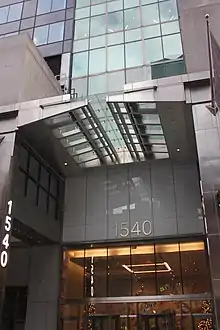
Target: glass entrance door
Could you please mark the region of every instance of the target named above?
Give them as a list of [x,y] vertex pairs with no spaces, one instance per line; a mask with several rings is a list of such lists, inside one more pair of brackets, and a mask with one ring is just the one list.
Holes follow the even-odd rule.
[[140,329],[143,330],[172,330],[176,329],[175,324],[175,319],[174,314],[170,313],[164,313],[162,314],[142,315],[140,315]]

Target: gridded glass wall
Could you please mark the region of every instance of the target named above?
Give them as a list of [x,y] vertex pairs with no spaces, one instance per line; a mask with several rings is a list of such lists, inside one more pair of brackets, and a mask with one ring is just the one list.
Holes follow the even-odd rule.
[[22,145],[19,149],[19,169],[23,179],[19,181],[21,182],[23,187],[23,197],[28,197],[28,201],[34,205],[35,205],[42,211],[47,214],[53,219],[59,219],[59,180],[54,173],[50,170],[43,164],[39,160],[26,146]]
[[206,255],[205,245],[202,241],[192,242],[160,243],[144,245],[117,246],[97,248],[91,248],[80,250],[71,250],[65,253],[64,267],[63,288],[62,296],[66,299],[79,299],[93,297],[115,297],[138,296],[161,295],[202,294],[210,293],[210,285],[209,270]]
[[[176,0],[104,0],[78,0],[76,5],[75,20],[75,30],[73,50],[73,63],[72,74],[73,78],[81,78],[74,81],[77,93],[77,89],[86,89],[89,94],[99,93],[116,90],[125,83],[150,79],[159,76],[180,74],[184,71],[182,47]],[[179,63],[181,70],[177,64],[173,72],[169,71],[165,72],[164,67],[166,65],[174,62]],[[164,63],[163,67],[154,69],[154,65],[160,64]],[[89,79],[83,77],[89,76]]]

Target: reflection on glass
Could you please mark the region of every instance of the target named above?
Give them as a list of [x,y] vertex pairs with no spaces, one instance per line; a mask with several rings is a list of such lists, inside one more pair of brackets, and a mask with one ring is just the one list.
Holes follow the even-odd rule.
[[103,14],[106,12],[106,4],[99,4],[101,5],[91,6],[91,16],[93,16]]
[[142,24],[144,25],[148,25],[155,24],[159,23],[159,15],[158,4],[151,4],[153,5],[143,6],[141,11],[142,13]]
[[0,24],[2,24],[6,22],[7,20],[9,8],[7,5],[6,7],[4,7],[0,8]]
[[164,58],[171,59],[175,59],[180,57],[183,53],[181,39],[180,34],[174,34],[176,35],[172,35],[163,37],[163,38]]
[[202,251],[198,251],[195,253],[190,253],[190,251],[185,251],[183,243],[181,243],[180,246],[181,258],[182,268],[183,286],[183,290],[185,294],[199,293],[204,292],[210,292],[210,288],[209,271],[206,255]]
[[174,22],[170,22],[161,24],[161,26],[162,34],[165,35],[169,34],[178,33],[180,29],[179,28],[179,22],[177,21],[172,21]]
[[102,74],[104,75],[101,75],[89,77],[89,93],[87,94],[92,95],[102,93],[106,93],[107,89],[107,83],[106,74]]
[[139,0],[131,0],[133,1],[128,0],[124,0],[124,7],[125,9],[128,8],[136,7],[137,6],[138,8],[139,4]]
[[122,11],[118,11],[118,12],[109,13],[108,16],[108,31],[109,33],[118,31],[119,30],[123,30],[123,13]]
[[113,248],[114,249],[109,249],[108,264],[108,284],[109,282],[108,295],[111,296],[122,296],[120,297],[126,296],[130,296],[131,294],[131,282],[132,272],[131,268],[130,247],[129,250],[129,254],[125,249],[125,254],[117,255],[114,254],[115,249]]
[[[113,72],[108,74],[108,91],[116,91],[123,90],[123,89],[125,82],[125,78],[124,71],[119,71],[117,72]],[[114,138],[113,136],[112,141]],[[109,131],[109,133],[108,136],[110,133]],[[111,128],[110,129],[111,131]]]
[[[210,293],[209,271],[207,266],[205,248],[203,242],[185,242],[183,243],[160,243],[153,245],[143,245],[121,246],[122,247],[113,246],[107,249],[106,247],[90,248],[85,250],[79,250],[69,251],[69,259],[76,264],[81,266],[82,270],[76,269],[76,274],[72,273],[73,264],[68,270],[71,274],[71,285],[76,292],[86,292],[87,297],[95,296],[98,297],[111,296],[109,297],[122,296],[172,295],[206,293]],[[184,312],[187,308],[187,304],[175,307],[179,312],[181,307]],[[76,288],[75,277],[81,286]],[[198,314],[199,310],[194,305],[194,312]],[[84,268],[86,275],[86,282],[83,281],[84,273]],[[69,286],[68,281],[65,285]],[[65,292],[69,296],[69,292]],[[93,276],[93,281],[90,277]],[[79,297],[78,293],[76,297]]]
[[141,0],[142,5],[155,3],[159,1],[157,0]]
[[47,42],[49,27],[50,26],[46,25],[44,26],[43,26],[35,28],[34,35],[34,41],[37,46],[40,45],[46,44]]
[[78,77],[87,75],[88,71],[88,52],[82,52],[73,55],[73,69],[72,76],[74,77]]
[[92,292],[94,297],[106,297],[107,295],[107,258],[105,257],[100,257],[94,258],[96,257],[91,257],[90,260],[90,267],[92,267],[92,272],[89,273],[92,273],[93,278],[90,278],[91,282],[90,281],[90,295]]
[[77,94],[78,97],[86,96],[87,94],[87,78],[82,78],[80,79],[74,79],[72,84],[74,89]]
[[142,43],[140,42],[133,42],[135,43],[131,43],[125,44],[125,48],[126,64],[126,68],[128,68],[143,65],[142,45]]
[[114,0],[116,1],[107,2],[107,11],[109,12],[118,11],[123,9],[123,0]]
[[111,45],[123,43],[124,39],[124,35],[123,32],[119,32],[110,34],[107,35],[108,41],[108,45]]
[[91,49],[96,48],[104,47],[105,45],[106,36],[104,35],[101,36],[90,38],[90,47]]
[[160,36],[160,25],[158,25],[160,24],[156,25],[145,27],[143,29],[144,38],[151,38],[155,37]]
[[101,49],[92,50],[90,51],[89,58],[89,74],[93,74],[106,71],[106,49],[104,48],[99,48]]
[[151,39],[145,40],[145,50],[147,62],[148,63],[159,61],[163,59],[162,47],[161,38],[153,38],[155,39]]
[[97,35],[104,34],[106,29],[105,15],[99,15],[101,16],[96,16],[91,18],[90,33],[91,36],[95,36]]
[[50,12],[51,8],[51,0],[47,1],[43,0],[38,0],[38,4],[37,13],[38,15],[43,14],[49,12]]
[[141,24],[140,14],[140,10],[139,7],[134,7],[136,8],[129,9],[124,11],[124,26],[125,30],[128,29],[136,28],[140,26]]
[[68,270],[65,275],[65,279],[64,294],[66,298],[83,298],[84,296],[84,291],[85,283],[84,281],[85,273],[84,264],[85,266],[84,252],[82,257],[80,258],[75,259],[73,254],[69,255],[69,253],[67,253],[66,260],[66,265],[65,265]]
[[79,19],[88,17],[90,13],[90,7],[84,7],[86,8],[82,8],[76,9],[75,14],[75,19]]
[[132,267],[129,268],[132,273],[132,295],[135,296],[156,295],[156,285],[155,278],[156,272],[155,259],[154,250],[154,246],[147,246],[146,252],[141,254],[135,254],[137,247],[132,245],[131,249]]
[[107,66],[107,70],[110,71],[124,68],[124,45],[118,45],[116,46],[108,47],[107,50],[108,62]]
[[76,0],[76,7],[78,8],[88,6],[90,5],[90,0]]
[[19,4],[12,5],[9,7],[8,22],[15,21],[15,20],[19,20],[21,18],[22,8],[23,4],[21,3],[17,3]]
[[51,24],[49,28],[49,34],[48,41],[49,43],[56,42],[63,40],[64,28],[64,22],[60,22],[52,24]]
[[75,39],[73,48],[74,52],[76,52],[88,50],[88,43],[89,39],[84,39],[80,40],[76,40]]
[[175,252],[164,252],[163,245],[157,244],[155,248],[156,254],[156,261],[157,283],[157,293],[160,295],[178,294],[182,294],[181,270],[180,263],[179,244],[172,244],[172,250]]
[[83,38],[88,37],[89,33],[89,19],[83,19],[81,20],[77,20],[75,23],[74,40]]
[[54,11],[65,9],[66,5],[66,0],[52,0],[52,5],[51,10]]
[[169,1],[164,1],[159,3],[160,11],[161,22],[170,21],[178,19],[178,15],[177,11],[176,0],[167,0]]
[[134,29],[136,30],[131,30],[125,31],[125,42],[136,41],[141,40],[141,29]]

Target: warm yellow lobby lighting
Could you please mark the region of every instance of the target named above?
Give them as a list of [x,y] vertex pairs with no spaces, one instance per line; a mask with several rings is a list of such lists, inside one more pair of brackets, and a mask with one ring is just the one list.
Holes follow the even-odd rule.
[[[122,265],[122,267],[126,269],[129,272],[135,274],[153,273],[155,273],[157,270],[157,273],[164,273],[169,272],[172,270],[168,263],[166,262],[161,262],[163,263],[159,263],[153,264],[155,263],[141,264],[135,264],[131,266],[132,265]],[[135,268],[147,268],[144,270],[135,270]],[[160,267],[163,266],[166,268],[162,269],[158,269],[156,268]],[[151,267],[155,267],[154,268],[153,270],[146,269]]]
[[[133,255],[143,255],[154,254],[154,245],[136,245],[138,246],[118,247],[113,247],[108,249],[106,248],[93,248],[85,250],[75,250],[69,251],[70,256],[74,258],[82,258],[87,257],[85,258],[91,257],[124,256],[130,255],[130,253]],[[203,251],[205,247],[203,242],[194,242],[190,243],[180,243],[180,252],[199,251]],[[155,248],[156,253],[173,253],[179,251],[179,244],[158,244]]]

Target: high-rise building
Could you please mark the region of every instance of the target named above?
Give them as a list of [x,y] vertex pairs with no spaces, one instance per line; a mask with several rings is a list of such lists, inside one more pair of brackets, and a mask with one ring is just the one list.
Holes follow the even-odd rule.
[[211,96],[208,45],[205,14],[209,14],[210,28],[219,45],[220,0],[4,0],[0,0],[0,241],[0,310],[1,330],[127,330],[220,329],[220,274],[219,261],[220,239],[220,115],[210,111]]

